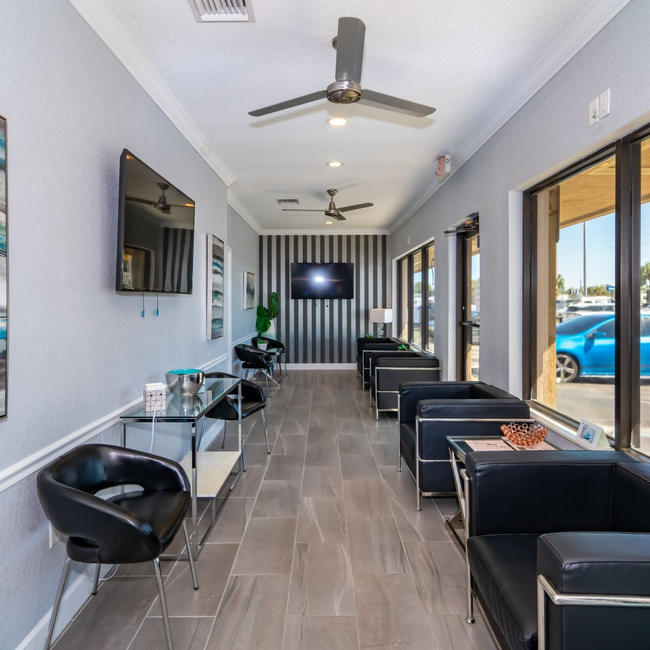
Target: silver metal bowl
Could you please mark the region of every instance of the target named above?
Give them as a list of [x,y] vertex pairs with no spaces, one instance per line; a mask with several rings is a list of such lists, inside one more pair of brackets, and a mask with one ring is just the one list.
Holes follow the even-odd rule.
[[173,394],[184,397],[193,396],[197,394],[204,382],[204,372],[197,369],[179,369],[166,372],[166,382],[169,389]]

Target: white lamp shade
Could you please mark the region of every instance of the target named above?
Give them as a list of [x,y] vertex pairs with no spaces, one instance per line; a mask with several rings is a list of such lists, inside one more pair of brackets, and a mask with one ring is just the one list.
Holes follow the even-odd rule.
[[393,317],[393,309],[370,309],[370,322],[377,323],[392,323]]

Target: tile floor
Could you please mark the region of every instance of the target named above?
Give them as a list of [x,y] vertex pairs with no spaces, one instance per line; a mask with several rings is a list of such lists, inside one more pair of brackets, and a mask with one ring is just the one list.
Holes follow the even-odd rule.
[[[448,516],[456,509],[449,499],[425,500],[422,512],[415,512],[414,487],[409,472],[396,473],[396,424],[394,416],[376,419],[354,371],[293,371],[266,408],[273,455],[267,456],[260,422],[247,421],[245,446],[248,469],[236,488],[196,565],[201,589],[193,591],[186,562],[163,562],[175,650],[364,650],[492,650],[496,648],[480,616],[472,627],[464,622],[464,560],[446,532],[441,512]],[[166,646],[152,566],[124,566],[99,589],[57,642],[55,650],[165,650]],[[235,443],[234,426],[226,439],[227,447]]]

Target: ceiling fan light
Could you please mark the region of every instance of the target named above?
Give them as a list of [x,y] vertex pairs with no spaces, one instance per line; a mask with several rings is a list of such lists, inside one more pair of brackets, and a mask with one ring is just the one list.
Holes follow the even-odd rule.
[[333,222],[330,220],[328,220],[324,222],[326,225],[332,225]]
[[344,166],[343,165],[343,163],[339,161],[331,161],[326,163],[327,166],[332,168],[336,168]]
[[332,126],[337,127],[345,126],[348,122],[345,118],[339,117],[336,117],[328,119],[328,124]]

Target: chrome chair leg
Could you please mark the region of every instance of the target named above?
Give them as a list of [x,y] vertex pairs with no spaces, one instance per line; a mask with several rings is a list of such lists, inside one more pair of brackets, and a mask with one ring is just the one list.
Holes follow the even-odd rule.
[[223,434],[222,441],[222,449],[224,449],[225,445],[226,434],[227,420],[224,420]]
[[269,380],[268,373],[264,372],[264,375],[266,382],[267,398],[271,399],[271,394],[269,384]]
[[67,558],[63,568],[50,620],[47,637],[45,642],[44,649],[49,650],[51,643],[58,613],[64,590],[65,585],[71,564],[71,559]]
[[155,568],[157,582],[164,626],[167,645],[168,650],[173,650],[173,643],[171,633],[169,618],[162,577],[159,557],[153,560]]
[[261,410],[260,412],[262,423],[263,423],[265,439],[266,443],[267,450],[267,454],[271,453],[269,442],[267,427],[265,415],[264,410]]
[[195,566],[195,561],[193,555],[191,551],[190,541],[185,520],[183,522],[183,531],[185,540],[186,548],[189,560],[190,570],[192,578],[194,589],[198,590],[199,586],[196,573]]
[[102,564],[97,564],[95,570],[94,578],[93,582],[92,595],[96,595],[98,590],[100,577],[101,565]]

